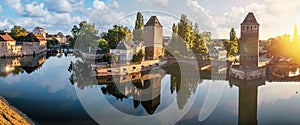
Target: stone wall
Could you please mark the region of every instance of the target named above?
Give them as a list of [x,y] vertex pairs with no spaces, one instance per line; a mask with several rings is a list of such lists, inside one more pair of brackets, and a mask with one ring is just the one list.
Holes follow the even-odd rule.
[[266,69],[265,67],[261,67],[257,69],[249,70],[245,70],[238,68],[232,68],[231,66],[229,73],[230,75],[239,79],[243,79],[248,80],[254,79],[261,78],[266,76]]

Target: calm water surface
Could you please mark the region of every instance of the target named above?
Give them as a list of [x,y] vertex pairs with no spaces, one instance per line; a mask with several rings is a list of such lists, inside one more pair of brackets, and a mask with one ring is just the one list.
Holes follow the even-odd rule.
[[[287,82],[269,82],[262,80],[243,82],[236,80],[210,80],[209,77],[196,80],[191,78],[181,78],[177,68],[165,68],[163,73],[159,71],[155,72],[132,74],[115,78],[110,77],[90,78],[90,72],[84,71],[79,69],[90,69],[89,65],[71,55],[62,55],[46,57],[45,54],[33,57],[27,57],[8,59],[0,59],[0,96],[4,97],[14,106],[22,111],[39,124],[98,124],[93,118],[93,109],[99,113],[106,100],[116,111],[133,116],[151,116],[161,113],[171,105],[175,104],[176,110],[184,110],[193,97],[195,100],[190,110],[177,123],[178,125],[185,124],[241,124],[245,123],[250,124],[300,124],[300,93],[300,83],[291,81]],[[211,84],[215,84],[216,81],[224,86],[223,93],[215,109],[209,117],[203,121],[198,121],[199,114]],[[114,112],[107,112],[96,116],[110,119],[114,119]],[[96,100],[92,103],[81,103],[83,98],[79,95],[83,95],[89,99]],[[143,100],[141,99],[148,96],[152,100]],[[134,79],[132,82],[126,81],[128,79]],[[113,83],[112,79],[119,79]],[[140,91],[146,89],[149,91]],[[174,116],[177,114],[169,114]]]

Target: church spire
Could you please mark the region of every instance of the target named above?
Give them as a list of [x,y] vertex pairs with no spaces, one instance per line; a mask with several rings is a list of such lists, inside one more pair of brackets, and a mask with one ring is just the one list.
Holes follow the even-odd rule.
[[295,22],[294,29],[294,34],[293,41],[296,42],[297,40],[298,35],[297,24]]

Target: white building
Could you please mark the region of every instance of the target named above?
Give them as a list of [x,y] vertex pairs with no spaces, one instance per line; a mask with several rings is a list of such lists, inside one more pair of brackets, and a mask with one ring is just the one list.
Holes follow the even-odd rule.
[[214,59],[220,61],[226,61],[227,52],[223,47],[215,46],[211,48],[209,52],[209,55]]
[[41,35],[39,34],[29,33],[28,35],[20,39],[20,41],[22,44],[22,49],[21,53],[24,55],[33,55],[41,53],[46,51],[47,49],[47,42],[45,38]]
[[16,41],[6,32],[8,31],[3,31],[5,32],[0,33],[0,57],[13,56],[17,56],[21,55],[21,53],[22,47],[20,46],[16,46]]
[[110,48],[110,53],[117,55],[119,57],[119,61],[122,62],[130,62],[133,58],[134,49],[132,48],[124,42],[120,42],[115,48],[111,49]]
[[60,32],[56,34],[56,38],[59,43],[66,43],[67,41],[66,35],[65,37],[61,32]]

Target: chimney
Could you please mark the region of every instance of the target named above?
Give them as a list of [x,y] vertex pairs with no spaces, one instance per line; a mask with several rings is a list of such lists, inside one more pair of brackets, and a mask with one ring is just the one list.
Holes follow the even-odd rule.
[[6,29],[5,28],[3,32],[5,33],[8,33],[8,30]]

